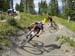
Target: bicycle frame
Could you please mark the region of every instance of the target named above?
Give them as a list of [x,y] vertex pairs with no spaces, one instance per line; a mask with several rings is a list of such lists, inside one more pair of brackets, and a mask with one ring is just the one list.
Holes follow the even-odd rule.
[[22,47],[25,45],[27,44],[25,43],[28,43],[36,36],[37,32],[32,31],[28,32],[28,33],[26,37],[26,41],[25,38],[21,44],[21,48]]

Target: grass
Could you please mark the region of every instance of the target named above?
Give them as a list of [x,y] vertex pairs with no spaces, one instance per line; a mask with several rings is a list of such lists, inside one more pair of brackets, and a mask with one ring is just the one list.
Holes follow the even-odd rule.
[[7,22],[0,22],[0,45],[8,46],[6,45],[8,45],[7,42],[8,44],[7,32],[12,29],[14,30],[15,29],[12,25],[11,27]]
[[1,15],[0,13],[0,22],[2,20],[6,20],[10,18],[10,16],[7,16],[9,15],[5,12],[4,11]]
[[57,41],[61,44],[59,45],[62,45],[66,43],[70,46],[73,47],[75,47],[75,38],[63,36],[58,36],[56,40]]
[[22,19],[16,20],[18,26],[20,26],[22,28],[29,26],[32,22],[38,21],[43,19],[43,16],[37,15],[33,15],[22,13],[20,14],[21,18]]
[[0,22],[0,35],[1,33],[4,34],[8,31],[12,29],[13,30],[14,28],[15,30],[17,26],[18,26],[22,28],[29,26],[32,22],[42,20],[43,17],[39,15],[33,15],[22,13],[20,14],[21,18],[22,19],[14,19],[11,17],[6,21],[8,22]]
[[70,21],[70,22],[69,24],[67,19],[65,19],[58,17],[55,16],[53,17],[55,21],[63,25],[64,25],[71,30],[75,32],[75,21]]

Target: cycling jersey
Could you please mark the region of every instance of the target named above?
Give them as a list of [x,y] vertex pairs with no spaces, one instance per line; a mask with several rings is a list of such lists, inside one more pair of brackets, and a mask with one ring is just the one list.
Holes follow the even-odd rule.
[[47,23],[48,22],[47,18],[45,18],[41,21],[43,21],[43,23]]
[[39,34],[40,30],[43,30],[43,24],[41,23],[37,23],[34,29],[36,32],[37,30],[37,34],[38,32]]

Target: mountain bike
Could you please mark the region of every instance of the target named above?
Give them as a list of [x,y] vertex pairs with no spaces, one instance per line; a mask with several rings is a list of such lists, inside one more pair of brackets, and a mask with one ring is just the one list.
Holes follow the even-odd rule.
[[51,26],[51,23],[48,24],[48,28],[49,32],[54,32],[58,30],[60,28],[58,26],[54,21]]

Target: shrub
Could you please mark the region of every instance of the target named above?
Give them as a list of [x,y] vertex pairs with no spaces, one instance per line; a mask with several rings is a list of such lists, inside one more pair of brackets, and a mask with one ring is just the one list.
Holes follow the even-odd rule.
[[10,24],[12,26],[16,26],[17,25],[16,20],[12,17],[13,18],[9,18],[7,21],[9,25]]
[[[60,42],[60,46],[61,45],[65,43],[68,43],[70,46],[75,47],[75,43],[74,38],[70,37],[62,36],[58,36],[56,40],[56,41]],[[72,38],[72,39],[71,40],[71,38]]]
[[0,20],[4,20],[5,18],[6,17],[2,15],[0,19]]

